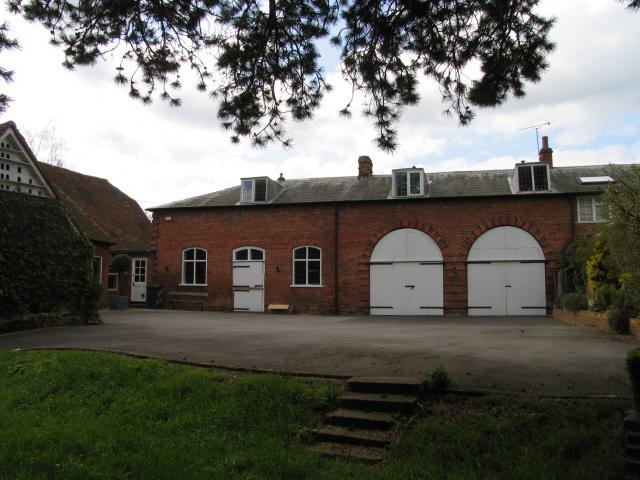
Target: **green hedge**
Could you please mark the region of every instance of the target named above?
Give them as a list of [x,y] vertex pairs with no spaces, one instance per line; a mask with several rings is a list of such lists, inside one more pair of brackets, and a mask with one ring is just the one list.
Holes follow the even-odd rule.
[[100,293],[100,287],[92,282],[92,271],[93,247],[87,238],[73,227],[61,205],[56,200],[3,191],[0,195],[0,316],[5,326],[14,324],[21,325],[30,324],[32,314],[57,312],[73,323],[85,323],[97,317],[96,308]]

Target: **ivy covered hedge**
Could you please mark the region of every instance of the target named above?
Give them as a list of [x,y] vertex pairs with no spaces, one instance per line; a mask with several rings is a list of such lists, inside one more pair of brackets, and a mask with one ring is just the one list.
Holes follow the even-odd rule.
[[[62,206],[54,200],[3,191],[0,195],[0,331],[40,326],[55,323],[85,323],[97,319],[97,303],[100,293],[100,287],[92,282],[93,247],[87,238],[72,226]],[[51,317],[51,323],[44,319],[43,314]],[[29,322],[34,317],[37,321]]]

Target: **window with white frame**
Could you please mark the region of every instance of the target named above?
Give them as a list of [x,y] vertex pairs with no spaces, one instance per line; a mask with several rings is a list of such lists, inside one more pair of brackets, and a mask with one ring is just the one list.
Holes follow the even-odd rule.
[[102,257],[100,256],[94,256],[93,261],[92,268],[93,266],[93,279],[94,283],[98,284],[102,284]]
[[538,165],[521,165],[517,167],[518,173],[518,192],[543,191],[549,190],[548,166],[546,164]]
[[245,203],[266,202],[267,192],[267,178],[258,178],[256,179],[245,179],[241,181],[241,201]]
[[256,248],[250,248],[248,247],[246,248],[237,249],[234,253],[234,261],[264,261],[264,250]]
[[113,291],[118,290],[118,273],[116,272],[109,272],[108,277],[108,290],[109,290]]
[[578,207],[578,223],[594,223],[606,221],[602,209],[601,199],[600,196],[580,196],[577,201]]
[[321,249],[313,246],[304,246],[293,249],[293,285],[298,286],[321,286]]
[[424,195],[424,173],[422,169],[414,169],[410,170],[399,170],[393,171],[393,175],[392,179],[393,185],[393,196],[398,197],[417,196]]
[[207,272],[207,251],[200,248],[191,248],[183,250],[182,267],[182,285],[207,285],[207,280],[206,276]]

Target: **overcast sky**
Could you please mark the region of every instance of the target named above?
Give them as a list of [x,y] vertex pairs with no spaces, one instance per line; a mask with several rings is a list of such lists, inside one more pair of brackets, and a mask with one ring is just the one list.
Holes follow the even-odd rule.
[[255,150],[246,141],[233,146],[217,120],[215,104],[189,84],[182,89],[183,108],[170,108],[158,100],[148,107],[128,98],[127,88],[114,84],[115,64],[110,58],[94,67],[82,67],[71,72],[62,68],[63,51],[49,46],[47,30],[5,13],[22,49],[0,55],[0,65],[15,70],[14,82],[3,88],[14,100],[0,120],[14,120],[20,130],[36,132],[52,124],[65,143],[64,160],[70,169],[105,178],[145,207],[219,190],[239,183],[239,177],[265,175],[275,179],[282,171],[287,178],[356,175],[358,155],[368,155],[373,159],[374,174],[390,173],[391,169],[417,165],[428,171],[510,168],[519,160],[536,157],[536,131],[518,129],[551,121],[540,133],[549,136],[556,165],[640,163],[640,13],[632,13],[614,0],[548,0],[541,3],[540,12],[558,18],[551,38],[558,44],[541,82],[528,86],[525,99],[513,100],[496,109],[480,111],[470,127],[458,127],[456,119],[441,117],[442,105],[435,85],[423,83],[421,105],[407,109],[398,127],[400,147],[393,155],[376,150],[373,127],[354,110],[353,119],[340,119],[337,112],[348,102],[349,90],[338,73],[336,52],[329,52],[326,61],[329,82],[335,87],[313,120],[288,126],[295,145],[288,151],[277,145]]

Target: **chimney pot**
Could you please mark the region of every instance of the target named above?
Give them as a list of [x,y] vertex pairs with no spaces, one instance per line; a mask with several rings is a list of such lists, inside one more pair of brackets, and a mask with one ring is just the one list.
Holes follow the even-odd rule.
[[548,136],[543,136],[542,139],[542,148],[549,148],[548,140]]
[[373,168],[371,157],[367,156],[360,156],[358,159],[358,178],[368,177],[373,175],[372,167]]
[[542,136],[542,146],[539,152],[539,162],[548,164],[550,168],[553,167],[553,149],[549,148],[548,136]]

